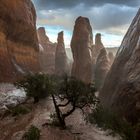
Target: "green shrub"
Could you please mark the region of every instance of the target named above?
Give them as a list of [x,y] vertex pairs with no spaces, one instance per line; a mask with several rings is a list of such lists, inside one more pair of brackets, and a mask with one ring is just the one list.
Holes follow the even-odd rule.
[[18,106],[14,107],[12,110],[11,108],[11,112],[12,116],[17,116],[26,114],[30,112],[30,109],[27,108],[22,106]]
[[108,111],[110,110],[104,110],[101,106],[99,107],[90,114],[88,115],[87,120],[91,123],[95,124],[99,127],[105,130],[109,129],[112,130],[112,134],[116,134],[116,133],[120,135],[121,136],[123,140],[135,140],[134,131],[132,127],[128,122],[124,120],[119,117],[115,113]]
[[40,130],[36,127],[32,125],[26,133],[24,134],[23,139],[26,140],[39,140],[40,136]]
[[34,103],[36,103],[41,99],[45,98],[49,96],[48,94],[50,79],[48,75],[40,74],[37,74],[33,75],[29,75],[24,78],[25,79],[21,81],[14,84],[19,88],[23,88],[27,94],[28,97],[33,97],[34,99]]

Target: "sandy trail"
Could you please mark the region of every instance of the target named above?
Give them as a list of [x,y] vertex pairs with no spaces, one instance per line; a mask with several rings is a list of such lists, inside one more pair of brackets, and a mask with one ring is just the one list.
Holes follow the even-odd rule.
[[38,127],[41,131],[41,136],[40,140],[118,140],[118,138],[115,138],[111,136],[107,136],[106,133],[106,132],[101,131],[95,127],[87,124],[85,122],[80,111],[78,110],[73,113],[66,121],[68,126],[72,126],[70,130],[60,130],[59,128],[47,126],[44,127],[41,125],[49,121],[49,117],[51,112],[52,114],[54,110],[53,109],[52,101],[50,100],[45,100],[43,101],[42,101],[37,105],[34,106],[32,112],[26,115],[20,117],[16,120],[12,118],[5,118],[4,120],[0,120],[0,140],[21,140],[21,137],[25,131],[26,130],[31,126],[29,125],[34,125]]

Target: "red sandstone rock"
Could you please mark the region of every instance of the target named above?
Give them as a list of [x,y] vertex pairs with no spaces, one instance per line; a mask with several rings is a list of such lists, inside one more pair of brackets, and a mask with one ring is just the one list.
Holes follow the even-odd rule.
[[105,48],[103,48],[102,50],[101,48],[99,55],[98,55],[95,67],[95,85],[98,90],[103,86],[104,82],[104,81],[109,70],[111,65],[110,66],[110,62]]
[[66,74],[67,72],[67,58],[65,48],[63,34],[63,32],[59,32],[61,33],[58,33],[57,44],[55,56],[55,72],[56,74],[61,76],[62,75]]
[[92,79],[92,70],[91,53],[91,47],[93,43],[92,37],[93,39],[92,30],[92,29],[88,18],[82,17],[78,17],[76,20],[74,28],[73,35],[71,43],[71,46],[73,57],[74,62],[73,63],[71,75],[80,80],[81,80],[86,83],[90,83]]
[[100,97],[101,101],[104,106],[105,107],[114,111],[115,111],[123,117],[125,118],[133,124],[137,124],[139,122],[140,116],[140,9],[130,26],[126,34],[118,51],[115,59],[110,71],[109,72],[104,85],[100,93]]
[[44,27],[40,27],[39,29],[38,27],[38,38],[40,46],[40,63],[42,72],[48,74],[54,74],[55,72],[55,57],[56,47],[56,43],[52,43],[49,39],[49,38],[46,34],[45,28]]
[[0,5],[0,76],[0,82],[10,82],[15,80],[22,75],[28,73],[34,72],[38,72],[39,70],[38,47],[38,43],[36,31],[36,13],[33,5],[31,1],[29,0],[1,0]]
[[92,79],[95,80],[95,74],[96,62],[101,49],[105,48],[104,47],[104,46],[101,39],[101,34],[99,33],[97,33],[95,37],[95,45],[92,46]]
[[95,37],[95,45],[93,45],[92,52],[92,60],[94,65],[96,62],[96,60],[100,52],[100,50],[104,48],[104,46],[101,39],[101,34],[99,33],[97,33]]

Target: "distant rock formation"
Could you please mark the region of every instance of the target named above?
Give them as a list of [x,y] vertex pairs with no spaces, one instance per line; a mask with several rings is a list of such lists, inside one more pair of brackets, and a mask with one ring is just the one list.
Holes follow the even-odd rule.
[[55,55],[56,47],[56,43],[52,43],[49,39],[49,38],[46,34],[45,28],[44,27],[40,27],[39,29],[38,27],[38,38],[40,46],[40,63],[42,72],[48,74],[54,74],[55,72]]
[[43,27],[39,27],[37,32],[38,34],[38,38],[40,45],[44,48],[42,49],[47,49],[49,42],[50,44],[49,38],[46,34],[45,28]]
[[58,33],[57,44],[55,56],[55,74],[62,76],[63,75],[67,73],[67,58],[65,48],[63,34],[63,30],[62,32]]
[[92,29],[88,18],[82,17],[78,17],[76,20],[75,24],[72,38],[71,42],[71,46],[73,57],[74,62],[73,63],[71,75],[80,80],[81,80],[86,83],[90,83],[91,82],[92,74],[92,70],[91,53],[91,47],[93,43],[93,40]]
[[105,48],[104,47],[103,42],[102,44],[101,34],[99,33],[97,33],[95,37],[95,45],[92,46],[92,79],[95,80],[95,73],[96,63],[98,56],[100,53],[101,49]]
[[113,64],[115,57],[113,53],[114,52],[110,52],[109,51],[108,56],[111,66]]
[[102,42],[101,35],[100,33],[97,33],[95,37],[95,45],[93,45],[92,52],[92,60],[94,65],[96,62],[96,60],[100,52],[100,50],[104,48],[104,46]]
[[95,85],[98,90],[103,86],[105,78],[110,68],[110,61],[109,61],[107,53],[105,48],[102,48],[100,51],[100,52],[97,58],[95,69]]
[[36,30],[36,13],[33,4],[30,0],[1,0],[0,5],[0,82],[10,82],[14,81],[18,78],[27,73],[38,72],[39,70],[39,61],[38,57],[39,51],[37,35]]
[[126,119],[133,124],[135,124],[139,123],[140,115],[140,8],[136,16],[130,26],[126,34],[118,51],[116,57],[109,73],[105,81],[105,83],[100,93],[100,98],[103,105],[107,108],[117,112],[121,116]]

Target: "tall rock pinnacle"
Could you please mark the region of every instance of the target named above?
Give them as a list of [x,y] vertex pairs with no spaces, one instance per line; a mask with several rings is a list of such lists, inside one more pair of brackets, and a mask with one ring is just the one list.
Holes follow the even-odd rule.
[[57,75],[61,75],[60,76],[65,74],[66,73],[67,65],[67,58],[65,48],[63,35],[63,31],[59,33],[58,32],[57,44],[55,56],[55,72]]
[[100,53],[100,52],[104,47],[103,42],[102,44],[101,34],[99,33],[97,33],[95,37],[95,45],[92,46],[92,79],[95,80],[95,73],[96,63],[98,56]]
[[104,82],[104,81],[109,70],[111,65],[110,66],[110,62],[108,56],[108,55],[105,48],[104,48],[102,49],[101,49],[99,54],[97,58],[95,69],[95,85],[98,90],[101,90],[99,89],[103,86]]
[[72,38],[71,42],[71,46],[73,57],[74,62],[73,63],[71,75],[80,80],[81,80],[86,83],[90,83],[92,78],[92,70],[91,53],[91,47],[93,43],[93,40],[92,29],[88,18],[82,17],[78,17],[76,20],[75,24]]

